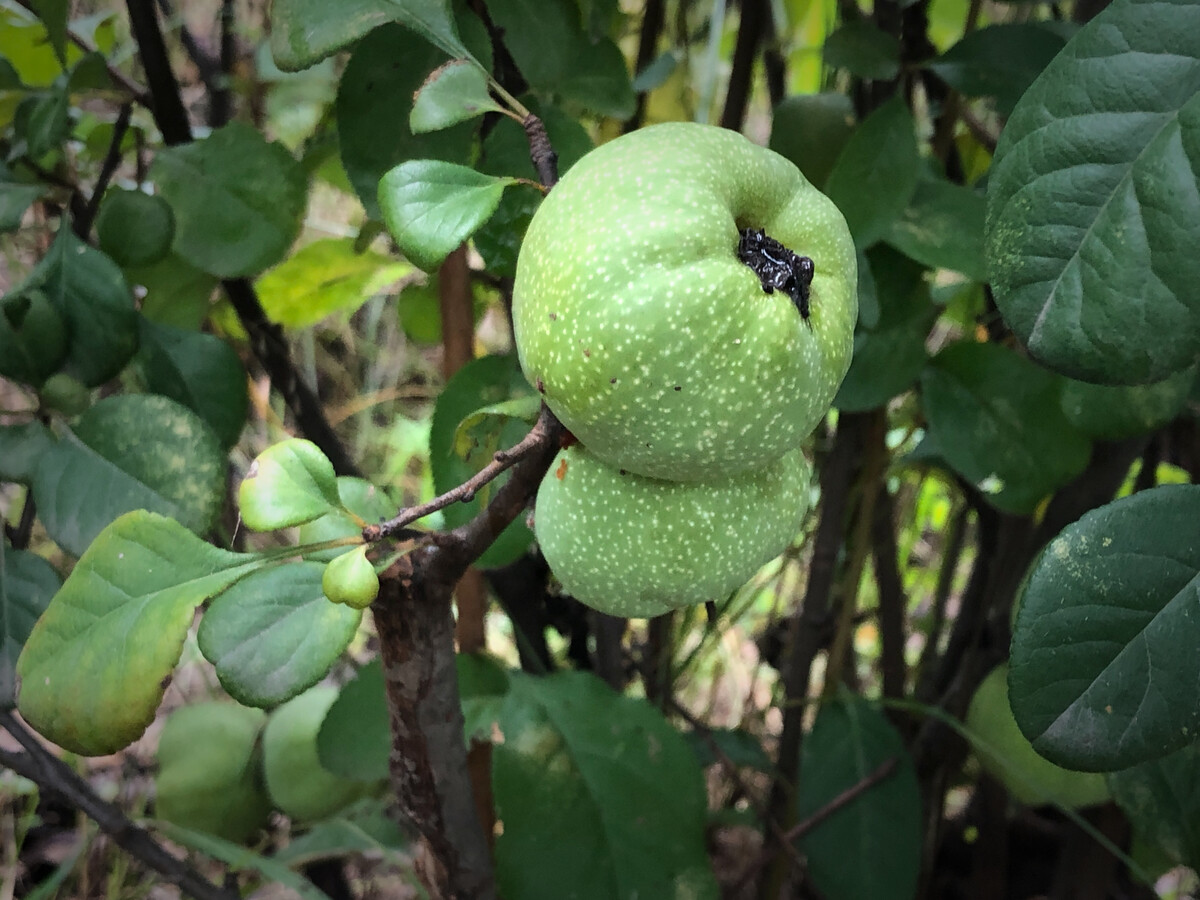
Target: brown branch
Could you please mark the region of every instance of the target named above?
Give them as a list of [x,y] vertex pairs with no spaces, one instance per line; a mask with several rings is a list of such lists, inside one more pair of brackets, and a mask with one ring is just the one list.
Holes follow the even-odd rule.
[[422,504],[404,509],[395,518],[376,525],[370,525],[363,529],[363,541],[372,542],[392,536],[402,528],[432,513],[445,508],[457,502],[470,502],[479,490],[515,464],[545,448],[552,443],[556,444],[561,426],[543,403],[537,422],[521,441],[509,449],[496,452],[491,462],[469,479],[451,490]]
[[753,82],[754,65],[770,13],[767,0],[742,0],[739,26],[723,112],[720,123],[722,127],[740,131],[744,120]]
[[133,822],[116,806],[101,799],[81,776],[47,750],[33,734],[11,712],[1,711],[0,725],[21,744],[25,753],[0,750],[0,762],[19,774],[35,782],[41,790],[57,795],[92,819],[117,845],[155,871],[166,881],[198,900],[238,900],[238,891],[215,886],[185,862],[171,854],[144,829]]
[[[639,75],[655,60],[659,41],[665,24],[665,0],[647,0],[644,10],[634,70]],[[637,95],[635,110],[632,116],[624,123],[623,132],[628,133],[640,127],[644,119],[648,92],[642,92]]]
[[[812,664],[822,645],[830,614],[830,596],[839,552],[843,542],[849,491],[860,454],[862,416],[846,414],[840,417],[832,449],[821,470],[821,509],[803,604],[793,616],[788,629],[789,656],[782,674],[785,692],[782,730],[775,777],[768,809],[769,818],[778,822],[791,821],[793,787],[798,777],[805,705],[808,695]],[[777,866],[760,887],[760,897],[776,897],[787,872]]]
[[522,123],[529,142],[531,159],[539,179],[544,187],[548,190],[558,182],[557,155],[552,146],[542,120],[531,113]]
[[889,698],[904,697],[907,675],[904,651],[906,633],[905,624],[906,597],[899,570],[892,497],[885,484],[880,487],[876,503],[872,532],[873,565],[878,594],[878,615],[881,647],[880,660],[883,696]]

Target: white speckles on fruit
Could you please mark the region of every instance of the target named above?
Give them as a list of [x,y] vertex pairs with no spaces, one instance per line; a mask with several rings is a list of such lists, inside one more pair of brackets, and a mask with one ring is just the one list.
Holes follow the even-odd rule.
[[754,472],[703,483],[685,483],[645,478],[606,465],[578,444],[560,452],[543,481],[537,497],[535,529],[543,554],[565,589],[582,602],[611,615],[644,617],[682,606],[724,598],[747,581],[764,564],[783,551],[797,533],[808,504],[811,471],[800,450],[793,451]]
[[[644,129],[606,144],[580,161],[551,192],[533,219],[521,251],[514,290],[514,326],[522,366],[531,383],[539,384],[551,409],[597,457],[640,474],[677,480],[702,480],[763,466],[799,444],[823,417],[849,364],[857,312],[855,251],[842,215],[788,161],[733,132],[709,126],[674,123]],[[754,273],[737,259],[738,227],[764,227],[772,237],[815,262],[810,331],[785,292],[765,293]]]

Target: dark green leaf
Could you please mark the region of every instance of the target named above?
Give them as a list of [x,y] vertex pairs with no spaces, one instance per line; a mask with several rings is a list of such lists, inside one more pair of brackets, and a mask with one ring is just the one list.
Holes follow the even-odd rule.
[[39,463],[31,485],[41,519],[51,537],[67,551],[78,557],[104,528],[121,514],[138,508],[168,515],[196,533],[208,529],[223,504],[226,464],[225,455],[214,435],[195,414],[166,397],[144,394],[111,396],[89,409],[78,422],[75,433],[56,441]]
[[302,168],[281,144],[267,142],[253,127],[236,121],[217,130],[203,140],[159,151],[151,171],[163,198],[172,206],[176,220],[174,250],[189,262],[214,275],[224,278],[254,275],[282,259],[298,235],[307,197],[306,178]]
[[307,67],[340,50],[378,26],[391,22],[400,22],[452,56],[467,57],[471,55],[460,40],[446,0],[355,0],[334,4],[321,0],[275,0],[271,10],[271,49],[276,63],[283,71],[296,71]]
[[[478,466],[473,466],[453,452],[453,438],[460,422],[476,410],[530,392],[513,356],[489,356],[469,362],[453,376],[438,397],[433,416],[430,435],[430,461],[435,491],[441,493],[463,482],[477,471]],[[482,567],[500,566],[511,562],[523,553],[532,541],[532,534],[519,516],[505,530],[477,562]],[[457,503],[443,510],[446,525],[452,529],[470,520],[483,509],[481,499],[477,497],[468,502]],[[522,423],[514,420],[503,427],[498,445],[504,450],[516,443],[529,429]],[[508,479],[508,473],[504,473],[493,483],[496,489]]]
[[[27,209],[47,192],[47,188],[41,184],[24,184],[0,178],[0,234],[17,230]],[[7,170],[0,170],[1,175]]]
[[991,25],[971,32],[927,66],[955,89],[969,97],[989,96],[995,98],[997,111],[1007,116],[1024,93],[1066,43],[1065,38],[1039,23]]
[[239,489],[239,505],[242,518],[248,527],[258,531],[268,531],[304,524],[341,508],[336,477],[331,463],[314,443],[303,439],[288,439],[267,449],[256,458]]
[[[542,199],[540,193],[531,187],[520,186],[513,190],[506,191],[495,213],[476,233],[474,242],[489,271],[497,275],[513,277],[520,245],[532,216]],[[516,122],[505,117],[488,133],[483,146],[483,153],[478,165],[479,170],[493,175],[522,177],[536,181],[538,177],[531,162],[527,136]],[[558,154],[558,168],[561,175],[593,148],[593,141],[579,121],[567,115],[555,106],[539,103],[533,96],[522,96],[521,101],[542,119],[551,142]]]
[[[848,697],[822,705],[810,735],[804,741],[796,804],[800,820],[812,815],[890,760],[895,760],[895,771],[832,814],[798,842],[814,884],[827,900],[907,900],[914,897],[921,860],[922,811],[920,793],[912,763],[897,732],[880,713],[859,697]],[[870,860],[867,866],[853,861]]]
[[115,752],[137,739],[154,718],[170,674],[178,660],[196,608],[260,564],[255,557],[227,552],[206,544],[173,520],[137,510],[118,519],[91,544],[30,634],[16,667],[22,682],[18,705],[23,717],[44,736],[75,753],[96,755]]
[[769,147],[792,161],[801,171],[807,180],[819,188],[824,186],[842,150],[854,129],[854,110],[850,98],[844,94],[833,92],[795,95],[785,99],[774,110]]
[[414,134],[439,130],[490,112],[502,112],[503,108],[491,98],[485,73],[474,63],[468,60],[456,59],[442,65],[431,74],[416,94],[410,116],[410,128]]
[[1068,379],[1064,387],[1062,402],[1064,412],[1071,424],[1087,436],[1095,439],[1118,440],[1152,432],[1172,421],[1183,409],[1197,376],[1197,366],[1192,366],[1157,383],[1145,385],[1125,386],[1095,385]]
[[1200,6],[1189,0],[1117,0],[1076,34],[1022,98],[1002,134],[989,187],[986,251],[996,300],[1006,321],[1037,359],[1075,378],[1112,385],[1153,382],[1192,364],[1200,353],[1200,253],[1200,185],[1196,160],[1200,158],[1200,42]]
[[505,824],[495,848],[497,883],[503,896],[552,900],[563,898],[670,897],[716,898],[718,892],[704,848],[706,801],[701,771],[683,738],[644,700],[621,697],[589,673],[562,673],[540,678],[514,674],[499,726],[504,738],[493,751],[493,784],[498,817]]
[[474,740],[489,743],[493,740],[495,727],[500,717],[502,707],[510,685],[508,673],[497,661],[481,653],[459,653],[455,658],[464,723],[464,736],[469,747]]
[[42,22],[46,29],[49,41],[60,61],[65,64],[66,59],[67,28],[69,9],[69,0],[30,0],[29,6]]
[[1195,776],[1200,770],[1200,744],[1193,743],[1169,755],[1111,774],[1107,780],[1115,800],[1132,824],[1138,836],[1162,851],[1175,865],[1186,865],[1194,870],[1200,868],[1200,780]]
[[136,190],[113,189],[106,194],[98,212],[95,225],[100,248],[122,267],[145,266],[161,260],[170,251],[175,229],[174,215],[168,203],[161,196],[152,196]]
[[0,425],[0,481],[8,481],[29,484],[42,456],[46,454],[53,443],[53,439],[48,428],[39,421],[32,421],[22,424]]
[[906,208],[916,189],[919,163],[919,158],[912,116],[902,99],[896,98],[879,107],[858,126],[845,145],[828,179],[825,191],[843,213],[858,246],[867,247],[885,235],[892,224]]
[[362,613],[343,604],[330,603],[323,595],[321,581],[324,563],[301,562],[262,569],[239,581],[214,600],[204,616],[198,632],[199,649],[214,666],[223,687],[235,699],[249,706],[268,707],[287,701],[321,680],[355,635]]
[[381,663],[376,659],[361,668],[353,680],[346,684],[326,714],[317,737],[318,756],[322,766],[332,773],[351,779],[373,781],[388,778],[388,761],[392,743]]
[[70,100],[65,79],[60,79],[49,92],[28,96],[19,109],[14,124],[18,137],[25,142],[25,154],[36,160],[60,146],[70,133],[71,128],[70,111]]
[[701,766],[706,768],[716,763],[728,761],[737,766],[751,768],[768,774],[774,770],[774,764],[764,749],[758,737],[746,731],[734,729],[713,729],[704,731],[691,731],[684,734]]
[[[345,172],[371,219],[382,218],[376,197],[381,177],[399,164],[414,159],[433,159],[462,164],[469,163],[477,123],[469,121],[435,132],[414,136],[409,126],[410,100],[431,71],[446,61],[446,55],[401,26],[391,25],[378,28],[361,41],[351,56],[339,85],[336,106],[339,147]],[[464,34],[482,27],[472,16],[463,22],[475,21],[470,31],[464,26]]]
[[138,342],[137,317],[132,296],[118,267],[104,254],[81,242],[68,227],[61,227],[52,247],[30,276],[23,289],[29,291],[37,288],[44,292],[66,322],[70,338],[69,347],[63,370],[90,388],[96,386],[117,375],[136,351]]
[[678,66],[678,60],[674,51],[668,50],[660,55],[636,75],[631,85],[636,94],[650,91],[664,84]]
[[880,312],[874,327],[866,327],[862,321],[855,335],[855,347],[851,365],[834,401],[834,406],[843,411],[862,411],[880,407],[915,383],[927,361],[925,343],[930,327],[937,316],[937,310],[930,301],[923,268],[886,246],[875,246],[867,253],[869,273],[878,273],[873,280],[876,285]]
[[494,212],[506,187],[515,183],[515,179],[489,176],[464,166],[432,160],[411,160],[389,171],[379,183],[379,203],[385,223],[402,251],[414,263],[427,271],[437,268],[447,255],[473,234]]
[[986,281],[983,248],[983,233],[986,203],[984,196],[970,189],[941,179],[921,181],[907,208],[893,224],[884,239],[909,257],[927,266],[957,271],[976,281]]
[[842,26],[827,37],[824,47],[824,59],[827,66],[845,69],[859,78],[877,80],[889,80],[896,77],[900,69],[900,42],[893,36],[884,32],[868,19],[858,19]]
[[548,97],[560,96],[581,105],[592,112],[621,119],[629,117],[634,111],[636,100],[623,54],[609,37],[594,39],[585,31],[576,5],[570,0],[493,0],[487,7],[492,19],[505,33],[505,45],[533,90]]
[[247,374],[236,351],[227,343],[211,335],[158,325],[142,317],[139,362],[148,390],[166,396],[189,408],[208,424],[224,447],[231,447],[240,436],[248,410]]
[[57,571],[45,560],[31,552],[8,548],[5,541],[0,540],[0,709],[9,709],[15,705],[15,679],[17,659],[36,621],[45,611],[54,595],[61,588],[62,580]]
[[929,421],[929,431],[950,466],[967,480],[976,485],[996,508],[1018,514],[1031,513],[1044,497],[1082,472],[1089,458],[1090,443],[1068,423],[1061,409],[1062,379],[998,344],[963,341],[949,345],[926,367],[921,380],[925,408]]
[[1200,542],[1196,540],[1200,511],[1200,485],[1169,485],[1138,493],[1090,512],[1066,529],[1047,547],[1028,578],[1014,628],[1009,682],[1011,704],[1021,730],[1043,756],[1066,767],[1087,771],[1114,771],[1160,757],[1195,742],[1200,724],[1200,692],[1195,675],[1200,668],[1200,646],[1196,626],[1200,597]]

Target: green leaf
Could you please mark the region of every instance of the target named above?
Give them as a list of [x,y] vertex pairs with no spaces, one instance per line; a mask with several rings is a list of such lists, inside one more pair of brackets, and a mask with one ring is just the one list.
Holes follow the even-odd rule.
[[995,98],[997,111],[1004,115],[1009,115],[1020,98],[1066,43],[1064,37],[1040,22],[992,25],[971,32],[938,58],[926,65],[960,93],[970,97],[986,96]]
[[0,234],[16,231],[20,227],[24,214],[33,203],[44,196],[48,191],[47,187],[41,184],[23,184],[5,180],[0,182]]
[[33,553],[8,548],[5,541],[0,540],[0,709],[10,709],[16,704],[16,661],[37,620],[46,610],[53,596],[61,587],[62,579],[50,563]]
[[76,557],[83,553],[93,539],[117,517],[131,510],[144,509],[170,516],[192,531],[201,532],[209,528],[223,504],[226,469],[225,455],[214,435],[195,414],[165,397],[144,394],[112,396],[98,403],[81,416],[75,431],[56,442],[39,462],[31,486],[43,524],[54,541]]
[[[435,491],[442,494],[471,477],[479,468],[454,453],[454,436],[460,423],[475,411],[531,392],[513,356],[488,356],[468,362],[449,381],[438,397],[433,415],[429,441],[429,456]],[[505,565],[522,554],[532,541],[532,533],[519,517],[510,524],[476,563],[483,568]],[[469,501],[454,504],[442,511],[446,526],[452,529],[469,521],[484,508],[482,498],[478,496]],[[521,439],[529,429],[522,422],[514,420],[503,426],[497,448],[506,449]],[[492,483],[496,490],[510,477],[506,471]]]
[[919,158],[912,115],[901,98],[895,98],[879,107],[859,125],[846,143],[826,183],[825,192],[842,211],[858,246],[867,247],[886,234],[890,226],[906,208],[916,189]]
[[1086,468],[1091,444],[1068,423],[1060,407],[1062,379],[998,344],[963,341],[949,345],[925,369],[921,381],[925,409],[929,420],[929,432],[950,467],[977,486],[994,506],[1004,511],[1019,514],[1031,513],[1045,496],[1068,482]]
[[1196,382],[1198,367],[1194,365],[1154,384],[1127,386],[1096,385],[1067,379],[1063,392],[1062,403],[1064,413],[1073,426],[1090,438],[1115,441],[1155,431],[1172,421],[1185,407],[1189,393]]
[[[523,186],[505,193],[495,213],[477,232],[473,241],[491,273],[514,278],[519,249],[528,225],[542,198],[538,190]],[[492,175],[524,177],[536,182],[538,177],[532,165],[527,137],[519,124],[505,116],[486,136],[477,169]],[[522,103],[541,118],[557,155],[560,176],[594,147],[592,139],[578,120],[569,116],[554,106],[538,102],[536,97],[527,95],[520,98]]]
[[510,684],[508,672],[498,661],[481,653],[459,653],[456,657],[456,668],[464,722],[463,727],[464,737],[468,748],[475,741],[490,743],[493,739],[504,701],[508,693]]
[[35,289],[0,297],[0,375],[34,386],[40,386],[44,380],[58,369],[67,353],[69,336],[64,318],[43,291]]
[[321,579],[325,564],[307,561],[262,569],[239,581],[214,600],[202,619],[198,634],[199,650],[214,666],[224,690],[244,705],[267,708],[285,702],[320,681],[353,639],[361,618],[361,611],[327,601],[322,591]]
[[161,196],[169,203],[176,216],[175,251],[197,267],[221,278],[254,275],[282,259],[298,235],[308,195],[304,170],[281,144],[270,143],[250,126],[236,121],[217,130],[203,140],[164,149],[156,157],[150,177],[157,180]]
[[1200,596],[1200,543],[1195,539],[1200,515],[1200,485],[1168,485],[1138,493],[1087,513],[1048,545],[1029,576],[1014,627],[1009,682],[1011,704],[1020,728],[1041,755],[1065,767],[1086,771],[1114,771],[1152,760],[1194,743],[1200,727],[1200,689],[1195,678],[1200,662],[1196,623]]
[[491,99],[485,73],[473,61],[457,59],[444,64],[433,71],[416,94],[410,116],[410,128],[414,134],[439,130],[490,112],[503,112],[504,108]]
[[59,60],[65,64],[66,60],[67,26],[70,5],[68,0],[31,0],[29,6],[42,22],[46,29],[50,44]]
[[65,141],[71,132],[70,99],[65,79],[60,78],[49,91],[28,95],[18,108],[14,122],[14,128],[19,138],[25,141],[24,154],[36,160],[56,149]]
[[136,313],[132,296],[118,267],[104,254],[80,241],[68,227],[61,227],[50,250],[34,270],[22,289],[22,293],[40,289],[49,298],[67,324],[70,340],[63,370],[89,387],[97,386],[117,375],[136,351],[138,338]]
[[214,835],[181,827],[164,821],[155,822],[156,829],[174,843],[196,850],[224,863],[233,871],[254,870],[268,881],[279,885],[294,893],[303,900],[329,900],[328,896],[309,881],[274,858],[264,856],[240,844],[230,842]]
[[341,508],[336,477],[331,463],[314,443],[303,439],[288,439],[267,449],[256,458],[239,489],[239,505],[242,518],[246,525],[255,531],[269,531],[304,524]]
[[138,360],[147,388],[152,392],[166,396],[196,413],[213,431],[223,447],[232,447],[237,441],[245,423],[248,407],[247,374],[238,354],[229,344],[212,335],[156,324],[142,317],[139,322],[141,338]]
[[521,422],[530,427],[537,422],[541,406],[541,397],[531,394],[483,407],[466,416],[454,431],[453,448],[455,454],[477,468],[487,465],[499,448],[499,435],[505,426],[515,420]]
[[[35,88],[50,86],[63,72],[64,66],[56,54],[46,26],[27,11],[13,4],[0,9],[0,55],[10,63],[24,85]],[[78,48],[68,45],[66,49],[67,63],[72,63],[83,54]]]
[[389,813],[388,802],[382,799],[365,798],[338,813],[315,824],[303,834],[290,839],[287,845],[274,853],[272,859],[289,866],[298,867],[318,860],[344,857],[359,854],[382,859],[387,864],[403,866],[412,858],[401,852],[411,845],[411,841]]
[[928,360],[925,344],[929,330],[937,316],[937,309],[930,301],[929,288],[924,279],[925,269],[886,246],[878,245],[867,252],[867,272],[877,273],[874,280],[881,314],[873,327],[866,327],[861,319],[855,335],[855,347],[851,365],[834,401],[834,406],[841,411],[863,411],[878,408],[913,386]]
[[983,246],[983,234],[986,203],[984,196],[968,188],[943,180],[926,179],[920,182],[909,204],[884,237],[887,242],[915,260],[933,268],[941,268],[959,272],[976,281],[986,281]]
[[467,167],[433,160],[411,160],[389,171],[379,183],[379,203],[384,220],[403,253],[419,267],[428,271],[437,268],[447,255],[473,234],[494,212],[506,187],[517,180],[485,175]]
[[855,76],[866,79],[886,81],[895,78],[900,70],[900,43],[894,36],[884,32],[868,19],[859,19],[843,25],[827,37],[824,47],[824,61],[827,66],[845,69]]
[[354,679],[345,685],[326,714],[317,737],[318,756],[322,766],[333,773],[349,779],[374,781],[388,778],[388,762],[392,744],[381,663],[377,659],[360,668]]
[[[894,772],[833,813],[798,842],[814,885],[827,900],[908,900],[915,895],[922,850],[922,818],[921,799],[913,765],[897,732],[880,713],[860,697],[850,696],[822,705],[810,734],[804,742],[796,802],[798,819],[809,817],[868,776],[890,759],[898,761]],[[869,865],[848,865],[846,860],[871,860]]]
[[784,156],[796,165],[808,181],[819,188],[825,185],[838,157],[854,130],[855,115],[852,102],[847,95],[834,91],[812,94],[800,94],[786,98],[774,110],[769,147]]
[[636,101],[624,55],[610,37],[594,39],[585,30],[576,5],[570,0],[492,0],[487,8],[496,25],[503,29],[505,45],[533,90],[548,97],[559,96],[579,104],[595,114],[624,119],[633,114]]
[[774,772],[774,763],[764,749],[759,737],[747,731],[736,729],[721,728],[702,731],[697,730],[684,733],[701,767],[705,768],[726,760],[739,767],[749,768],[768,774]]
[[356,252],[351,238],[336,238],[313,241],[259,278],[256,283],[261,303],[271,320],[290,328],[307,328],[336,312],[351,313],[386,286],[412,272],[412,268],[372,251]]
[[131,268],[125,274],[130,283],[137,286],[142,297],[140,309],[142,316],[158,324],[193,331],[199,330],[209,315],[211,298],[219,282],[218,278],[195,267],[172,252],[158,262],[147,266]]
[[1188,0],[1117,0],[1080,30],[1023,96],[1001,136],[989,185],[986,250],[996,301],[1006,321],[1035,357],[1069,376],[1097,383],[1128,384],[1154,382],[1193,363],[1200,352],[1200,254],[1200,186],[1196,161],[1200,156],[1200,46],[1193,38],[1200,30],[1200,6]]
[[1200,867],[1200,780],[1195,777],[1200,767],[1200,744],[1193,743],[1169,755],[1111,774],[1108,780],[1114,799],[1129,819],[1139,837],[1162,851],[1175,865],[1185,865],[1195,870]]
[[271,49],[276,63],[283,71],[297,71],[313,64],[347,46],[373,29],[388,22],[400,22],[446,53],[458,57],[470,57],[470,53],[459,38],[448,2],[444,0],[356,0],[335,4],[319,0],[275,0],[271,10]]
[[499,724],[504,739],[493,750],[493,785],[498,818],[505,824],[495,847],[497,885],[501,895],[536,900],[540,898],[715,897],[719,894],[704,848],[706,801],[701,771],[686,742],[647,701],[619,696],[590,673],[563,673],[537,678],[514,673]]
[[8,481],[26,484],[31,482],[39,462],[53,444],[53,438],[48,428],[39,421],[31,421],[23,424],[0,424],[0,481]]
[[679,59],[674,51],[668,50],[657,57],[637,74],[632,83],[632,87],[635,93],[643,93],[651,91],[663,85],[678,67]]
[[255,557],[227,552],[206,544],[172,519],[137,510],[122,516],[96,538],[35,626],[16,665],[21,684],[18,706],[23,717],[43,735],[66,749],[85,755],[111,754],[136,740],[153,720],[171,671],[177,662],[196,608],[260,564]]
[[175,230],[174,215],[169,204],[160,196],[152,196],[136,190],[113,189],[106,193],[96,218],[95,227],[100,248],[122,267],[145,266],[161,260],[170,250]]
[[[419,159],[434,159],[462,164],[470,163],[477,123],[471,120],[436,132],[414,136],[409,125],[410,100],[431,71],[446,61],[446,55],[403,27],[391,25],[376,29],[359,43],[350,59],[339,84],[336,105],[338,140],[344,170],[371,219],[382,218],[376,195],[382,175],[404,161]],[[472,46],[490,47],[482,22],[466,13],[460,23]]]

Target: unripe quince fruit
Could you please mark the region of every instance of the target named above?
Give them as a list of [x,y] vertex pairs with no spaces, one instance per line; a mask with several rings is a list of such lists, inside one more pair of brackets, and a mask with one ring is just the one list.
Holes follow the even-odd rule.
[[380,588],[379,578],[372,564],[366,557],[368,546],[363,545],[338,556],[328,563],[322,575],[322,586],[325,596],[334,603],[345,604],[355,609],[365,609],[377,598]]
[[1033,806],[1055,803],[1068,808],[1079,808],[1105,802],[1111,797],[1104,775],[1074,771],[1062,768],[1040,756],[1019,729],[1010,706],[1007,683],[1008,665],[1002,663],[983,680],[971,701],[965,723],[979,743],[975,748],[977,757],[985,770],[1003,784],[1012,796],[1022,803]]
[[[599,460],[641,475],[680,481],[711,479],[767,465],[798,445],[823,418],[850,363],[857,310],[855,248],[842,214],[789,161],[730,130],[688,123],[666,123],[620,137],[586,155],[557,184],[535,214],[521,248],[514,287],[514,331],[522,368],[554,413]],[[767,239],[758,251],[742,242]],[[803,257],[812,261],[807,272],[797,267]]]
[[796,535],[808,506],[811,470],[801,451],[795,450],[759,470],[709,482],[688,483],[647,478],[606,465],[577,443],[559,453],[540,486],[535,507],[535,532],[545,558],[566,591],[585,604],[614,616],[649,617],[683,606],[723,599],[743,584],[761,567],[784,550]]

